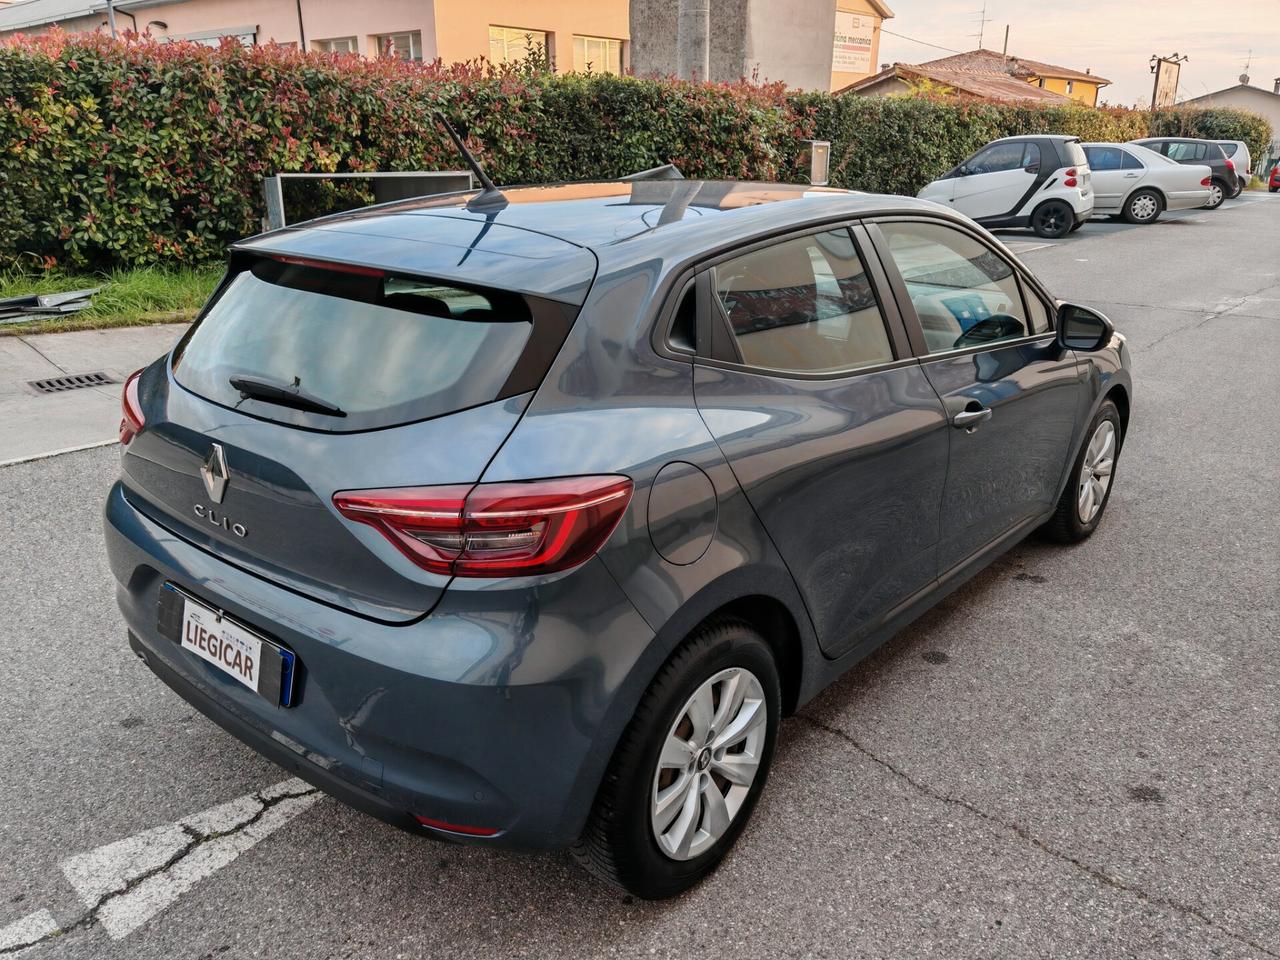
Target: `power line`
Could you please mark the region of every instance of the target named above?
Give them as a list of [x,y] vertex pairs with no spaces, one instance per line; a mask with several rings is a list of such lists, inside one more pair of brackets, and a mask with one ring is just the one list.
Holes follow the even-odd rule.
[[880,27],[881,32],[887,34],[919,44],[953,53],[959,53],[964,52],[955,49],[924,41]]

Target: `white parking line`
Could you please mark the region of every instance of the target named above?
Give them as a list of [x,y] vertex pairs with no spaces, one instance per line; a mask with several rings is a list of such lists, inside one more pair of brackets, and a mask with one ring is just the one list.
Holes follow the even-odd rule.
[[245,796],[162,827],[154,828],[63,861],[60,868],[87,908],[97,911],[96,919],[113,939],[122,939],[170,905],[202,879],[219,870],[312,805],[321,795],[301,780],[291,779],[253,795]]
[[0,929],[0,950],[8,950],[23,944],[29,944],[59,931],[59,926],[50,912],[42,909],[32,913],[13,923]]

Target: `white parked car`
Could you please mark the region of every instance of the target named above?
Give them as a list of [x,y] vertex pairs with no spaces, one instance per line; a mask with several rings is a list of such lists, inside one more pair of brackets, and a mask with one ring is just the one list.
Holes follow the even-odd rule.
[[1248,145],[1241,141],[1229,140],[1215,141],[1222,149],[1227,158],[1232,161],[1236,173],[1242,189],[1247,187],[1251,179],[1253,171],[1253,164]]
[[990,143],[948,173],[924,187],[917,196],[953,208],[987,227],[1031,227],[1039,237],[1058,238],[1084,224],[1093,213],[1094,201],[1087,159],[1078,138],[1053,134],[1004,138]]
[[1094,191],[1094,213],[1122,217],[1130,223],[1145,224],[1155,222],[1163,211],[1193,209],[1205,206],[1210,200],[1212,172],[1209,166],[1181,164],[1145,147],[1130,143],[1085,143],[1083,147],[1091,168]]

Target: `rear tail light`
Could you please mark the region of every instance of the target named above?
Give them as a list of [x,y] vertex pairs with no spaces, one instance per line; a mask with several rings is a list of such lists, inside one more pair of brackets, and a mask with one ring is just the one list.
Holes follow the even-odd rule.
[[268,259],[290,265],[341,273],[372,277],[385,277],[385,271],[374,267],[281,254],[267,254]]
[[141,409],[138,392],[138,384],[143,370],[139,369],[128,376],[125,382],[122,393],[122,417],[119,427],[119,442],[123,445],[127,445],[143,428],[145,424],[145,418]]
[[506,577],[551,573],[571,568],[590,558],[612,534],[628,505],[634,488],[629,478],[611,475],[516,482],[338,492],[333,496],[334,505],[345,518],[374,526],[418,566],[436,573],[465,577]]
[[1230,172],[1234,173],[1235,169],[1234,164],[1232,160],[1228,158],[1226,162],[1228,169]]
[[1201,180],[1200,185],[1204,187],[1208,187],[1211,186],[1212,180],[1212,176],[1207,176]]
[[1064,185],[1068,187],[1075,187],[1079,184],[1077,178],[1078,174],[1077,169],[1073,167],[1066,170],[1065,175]]

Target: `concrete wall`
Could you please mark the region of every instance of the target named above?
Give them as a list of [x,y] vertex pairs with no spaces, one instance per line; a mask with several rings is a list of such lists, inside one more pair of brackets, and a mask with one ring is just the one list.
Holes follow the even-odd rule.
[[[831,89],[832,36],[836,9],[834,0],[715,0],[712,6],[710,65],[712,81],[734,81],[742,78],[784,82],[790,87],[821,90]],[[675,74],[677,66],[676,40],[678,0],[632,0],[630,5],[631,63],[637,75]],[[861,6],[864,0],[841,0],[842,5]]]

